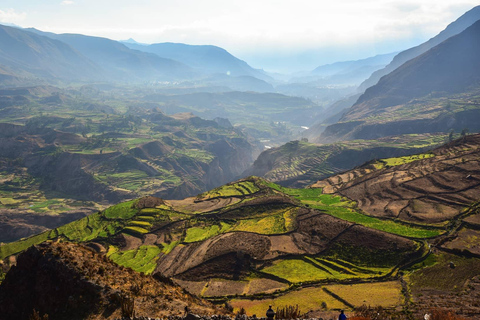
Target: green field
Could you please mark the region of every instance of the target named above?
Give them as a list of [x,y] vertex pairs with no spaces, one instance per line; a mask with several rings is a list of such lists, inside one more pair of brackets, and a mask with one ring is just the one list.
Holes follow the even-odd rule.
[[342,280],[354,278],[369,278],[381,276],[387,274],[392,268],[375,268],[371,267],[367,268],[358,267],[349,262],[341,261],[339,264],[336,260],[323,258],[319,258],[303,257],[303,259],[295,259],[281,260],[268,267],[261,270],[261,271],[286,280],[292,283],[315,282],[325,280]]
[[138,272],[142,272],[146,274],[151,274],[155,270],[156,266],[156,261],[158,258],[158,254],[162,251],[156,246],[148,246],[144,245],[137,249],[111,253],[109,257],[111,260],[118,264],[132,269]]
[[420,154],[408,156],[392,158],[382,159],[373,164],[377,170],[386,167],[391,167],[405,164],[424,159],[427,159],[435,156],[434,154],[430,153],[423,153],[425,154]]
[[203,200],[212,199],[222,197],[226,198],[227,197],[233,197],[237,196],[240,197],[252,194],[260,190],[253,182],[249,181],[244,181],[232,184],[228,184],[212,190],[201,194],[196,197]]
[[356,207],[356,203],[345,198],[338,196],[327,194],[323,194],[321,188],[294,189],[281,187],[272,183],[267,184],[273,188],[295,197],[304,204],[338,218],[363,225],[363,226],[390,233],[412,238],[429,238],[437,236],[445,232],[442,229],[432,228],[398,222],[393,220],[374,218],[360,213]]

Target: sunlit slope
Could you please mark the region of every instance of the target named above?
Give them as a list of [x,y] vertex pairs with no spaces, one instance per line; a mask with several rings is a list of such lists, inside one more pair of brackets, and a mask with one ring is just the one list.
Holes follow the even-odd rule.
[[462,214],[467,206],[476,201],[480,200],[479,194],[480,184],[480,135],[471,135],[452,142],[427,153],[406,157],[393,158],[377,161],[318,182],[312,186],[322,187],[325,193],[332,193],[344,196],[357,202],[359,208],[369,215],[377,217],[386,217],[415,223],[438,224],[446,223]]

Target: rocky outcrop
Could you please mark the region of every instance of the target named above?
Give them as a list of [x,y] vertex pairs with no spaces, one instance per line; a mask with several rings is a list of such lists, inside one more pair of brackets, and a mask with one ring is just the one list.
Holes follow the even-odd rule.
[[137,315],[147,314],[162,318],[170,314],[183,313],[186,306],[193,312],[201,314],[213,314],[214,310],[212,305],[188,294],[167,280],[160,277],[145,276],[117,265],[91,249],[76,244],[48,242],[32,247],[18,257],[17,264],[10,269],[0,287],[0,315],[3,320],[27,320],[36,310],[41,315],[47,314],[50,320],[77,319],[113,319],[122,317],[121,308],[122,300],[132,298],[135,302],[135,310]]

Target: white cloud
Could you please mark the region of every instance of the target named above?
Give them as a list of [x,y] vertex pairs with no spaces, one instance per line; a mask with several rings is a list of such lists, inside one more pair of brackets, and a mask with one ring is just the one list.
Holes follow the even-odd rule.
[[65,0],[61,2],[61,5],[70,5],[74,4],[74,1],[69,0]]
[[24,21],[27,15],[25,12],[19,13],[17,13],[14,9],[10,8],[3,10],[0,9],[0,22],[7,23],[18,23]]

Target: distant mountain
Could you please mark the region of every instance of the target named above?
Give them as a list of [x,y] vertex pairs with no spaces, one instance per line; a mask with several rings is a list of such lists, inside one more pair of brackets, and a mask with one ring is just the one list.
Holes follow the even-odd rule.
[[189,67],[179,62],[169,59],[161,58],[156,55],[131,49],[119,42],[105,38],[89,36],[77,34],[58,34],[46,32],[31,28],[26,30],[54,39],[59,40],[67,44],[85,56],[108,71],[109,75],[116,80],[131,82],[137,80],[154,80],[161,81],[190,78],[196,75],[195,71]]
[[477,22],[458,35],[450,38],[422,55],[406,63],[386,76],[382,77],[377,85],[370,88],[361,96],[353,107],[341,118],[340,122],[327,128],[323,136],[330,139],[354,139],[361,138],[370,139],[388,135],[410,133],[422,133],[440,131],[446,131],[450,129],[461,130],[467,126],[471,130],[479,130],[480,108],[477,97],[480,89],[480,21]]
[[360,83],[369,77],[374,72],[384,67],[389,64],[397,53],[391,53],[380,55],[364,59],[351,61],[343,61],[317,67],[317,68],[310,72],[306,79],[311,78],[321,78],[332,84],[348,84],[352,85]]
[[461,93],[465,91],[471,86],[480,85],[480,20],[460,34],[449,39],[415,59],[411,60],[381,79],[378,84],[370,88],[360,97],[352,110],[346,115],[346,119],[350,118],[351,114],[363,106],[370,108],[374,107],[381,108],[403,103],[417,97],[422,97],[433,92]]
[[437,45],[451,37],[460,33],[480,19],[480,6],[477,6],[472,9],[450,24],[440,33],[426,42],[420,45],[404,51],[395,56],[391,63],[384,68],[375,72],[366,80],[360,85],[359,90],[362,92],[368,88],[376,84],[382,76],[386,75],[393,71],[409,60],[414,58],[426,52]]
[[104,78],[104,70],[89,60],[80,53],[68,45],[60,41],[51,39],[31,32],[16,28],[0,25],[0,72],[2,80],[12,80],[12,78],[42,78],[50,80],[100,80]]
[[197,69],[205,73],[217,73],[228,74],[232,76],[249,76],[268,81],[274,80],[261,70],[254,69],[244,61],[237,58],[224,49],[213,45],[191,45],[179,43],[160,43],[148,45],[144,45],[127,40],[123,43],[129,48],[158,55],[160,57],[175,60]]

